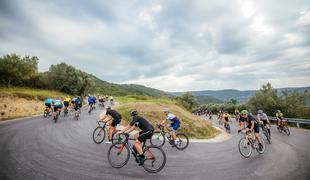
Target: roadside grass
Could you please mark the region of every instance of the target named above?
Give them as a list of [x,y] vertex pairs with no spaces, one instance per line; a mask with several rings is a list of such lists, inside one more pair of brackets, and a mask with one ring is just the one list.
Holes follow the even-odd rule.
[[166,97],[160,97],[156,98],[147,96],[141,96],[131,95],[127,95],[129,96],[115,97],[115,99],[116,101],[122,104],[122,103],[139,102],[146,102],[158,104],[162,103],[169,104],[175,104],[177,103],[171,100]]
[[0,96],[5,96],[10,95],[8,96],[13,96],[26,99],[28,100],[37,99],[42,101],[50,97],[54,98],[58,97],[63,98],[69,95],[60,92],[48,90],[32,89],[28,88],[24,88],[16,87],[10,88],[0,87]]
[[214,137],[220,132],[212,127],[211,123],[201,119],[187,111],[183,108],[175,105],[173,101],[167,102],[166,104],[167,100],[153,100],[149,99],[144,101],[140,100],[135,100],[132,102],[127,102],[132,99],[125,98],[127,103],[121,104],[114,108],[119,111],[123,115],[123,120],[122,124],[127,125],[131,121],[130,112],[134,109],[138,110],[139,114],[144,117],[152,123],[154,127],[163,120],[165,119],[165,115],[163,113],[163,108],[169,108],[174,115],[178,116],[181,120],[181,128],[177,131],[187,134],[190,138],[201,139],[206,139]]

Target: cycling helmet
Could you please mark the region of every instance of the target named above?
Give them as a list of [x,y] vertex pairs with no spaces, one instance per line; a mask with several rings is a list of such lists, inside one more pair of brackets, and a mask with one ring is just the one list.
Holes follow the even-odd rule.
[[248,111],[246,110],[242,110],[241,113],[241,115],[247,115],[248,113]]
[[279,110],[276,111],[279,113],[281,113],[281,111]]
[[112,109],[111,108],[110,106],[106,108],[107,111]]
[[132,112],[131,110],[131,116],[135,116],[138,115],[138,111],[137,110],[133,110]]
[[258,114],[262,114],[263,112],[263,110],[258,110]]

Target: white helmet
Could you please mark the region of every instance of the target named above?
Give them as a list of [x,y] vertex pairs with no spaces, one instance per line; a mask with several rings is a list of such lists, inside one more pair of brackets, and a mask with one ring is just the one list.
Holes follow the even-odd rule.
[[170,112],[169,108],[164,108],[163,112],[168,113]]

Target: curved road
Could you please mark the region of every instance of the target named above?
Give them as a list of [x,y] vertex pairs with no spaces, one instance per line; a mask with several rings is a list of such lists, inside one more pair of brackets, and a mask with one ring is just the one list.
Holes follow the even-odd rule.
[[233,137],[225,142],[217,143],[190,143],[190,145],[185,151],[179,151],[165,144],[164,149],[167,155],[167,163],[164,169],[160,172],[156,174],[149,174],[136,164],[132,158],[126,166],[121,169],[115,169],[110,166],[107,159],[107,152],[109,145],[103,144],[98,145],[92,142],[92,131],[97,125],[95,122],[100,110],[94,110],[90,116],[85,112],[83,112],[79,121],[74,120],[72,115],[65,118],[61,117],[57,124],[54,124],[51,118],[47,119],[40,117],[17,121],[11,121],[0,123],[0,179],[36,179],[40,180],[45,179],[145,179],[207,179],[214,180],[218,179],[222,180],[257,179],[309,179],[310,175],[310,130],[292,129],[289,137],[276,131],[276,129],[272,129],[272,145],[267,145],[265,154],[259,155],[254,150],[251,157],[247,159],[242,157],[239,153],[237,146],[238,141],[241,137],[236,132],[237,125],[233,121],[232,131]]

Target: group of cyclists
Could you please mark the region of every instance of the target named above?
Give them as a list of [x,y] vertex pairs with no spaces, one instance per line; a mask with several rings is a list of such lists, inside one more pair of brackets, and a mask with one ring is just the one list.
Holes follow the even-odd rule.
[[58,115],[60,115],[62,109],[64,110],[64,114],[68,112],[68,108],[70,107],[77,112],[80,112],[80,110],[82,106],[83,101],[82,97],[78,96],[76,96],[71,99],[70,97],[66,97],[62,99],[59,97],[54,98],[56,99],[48,98],[45,101],[45,107],[46,107],[45,111],[48,112],[49,115],[51,112],[54,120],[57,119]]
[[[151,123],[144,117],[141,116],[137,110],[132,110],[130,114],[131,114],[132,119],[128,126],[122,130],[117,132],[116,135],[127,134],[133,131],[138,127],[141,131],[134,135],[135,140],[134,145],[134,150],[137,152],[138,156],[139,165],[142,165],[146,158],[144,155],[141,144],[152,137],[155,129]],[[122,115],[118,112],[110,107],[107,107],[105,113],[101,114],[98,121],[102,121],[108,123],[109,127],[108,132],[108,139],[105,143],[109,144],[112,143],[112,135],[115,130],[117,125],[121,123],[122,119]],[[181,120],[176,116],[170,112],[169,108],[164,108],[163,112],[167,118],[159,124],[163,126],[169,131],[173,141],[171,145],[176,145],[176,131],[180,128],[181,124]]]

